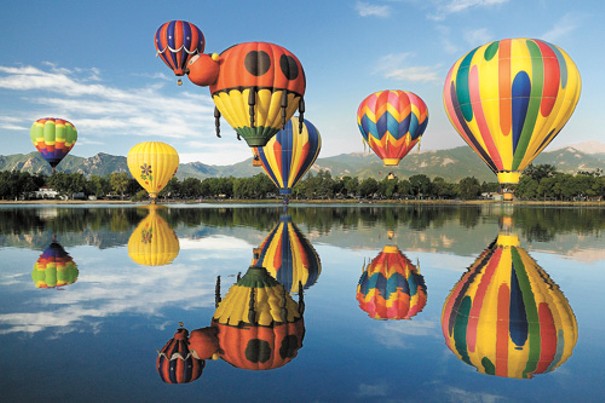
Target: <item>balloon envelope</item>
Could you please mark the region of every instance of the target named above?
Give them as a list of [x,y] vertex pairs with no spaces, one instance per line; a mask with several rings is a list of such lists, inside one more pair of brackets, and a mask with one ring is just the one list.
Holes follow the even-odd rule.
[[58,118],[47,117],[36,120],[33,124],[30,130],[30,137],[34,145],[41,155],[50,165],[54,169],[73,147],[77,139],[77,131],[74,125],[70,122],[66,120]]
[[32,273],[32,279],[37,288],[54,288],[72,284],[76,282],[79,274],[77,266],[70,255],[64,249],[58,242],[52,242],[42,253],[34,265]]
[[[208,85],[215,104],[220,113],[240,136],[244,138],[250,147],[261,147],[281,129],[303,103],[302,99],[306,88],[306,81],[302,64],[292,52],[278,45],[265,42],[248,42],[235,45],[222,52],[219,56],[214,58],[208,55],[201,55],[189,64],[189,80],[198,85]],[[216,72],[212,76],[209,71]]]
[[299,122],[298,118],[293,117],[282,130],[269,140],[264,147],[255,148],[263,169],[268,176],[279,189],[281,195],[291,195],[292,189],[311,167],[316,160],[321,149],[321,135],[315,126],[307,120],[304,121],[302,133],[298,131]]
[[517,183],[520,174],[533,160],[557,135],[571,116],[579,99],[581,88],[580,74],[572,59],[559,47],[538,39],[517,38],[490,42],[471,51],[459,59],[451,68],[446,78],[443,93],[445,109],[450,121],[458,133],[483,160],[497,176],[500,183]]
[[177,151],[171,146],[162,142],[143,142],[132,147],[127,156],[127,164],[131,174],[144,189],[148,192],[150,196],[154,201],[158,194],[167,184],[170,179],[176,174],[179,163],[179,157]]
[[187,65],[192,56],[203,53],[205,46],[205,39],[201,30],[196,26],[190,22],[179,20],[174,20],[162,24],[157,30],[154,38],[156,53],[169,68],[174,71],[176,76],[181,76],[185,74]]
[[570,357],[577,341],[578,329],[575,316],[567,300],[559,288],[519,244],[517,236],[504,234],[499,236],[476,260],[451,291],[444,304],[441,318],[442,330],[447,347],[461,360],[473,366],[481,373],[512,378],[530,378],[535,374],[553,371]]
[[423,277],[419,271],[395,245],[387,245],[367,266],[359,280],[357,288],[357,298],[360,308],[366,312],[372,319],[410,319],[423,310],[427,302],[427,288]]
[[359,106],[357,114],[357,121],[359,129],[365,141],[369,146],[383,162],[385,166],[396,166],[420,140],[428,124],[428,109],[424,101],[418,96],[412,92],[399,90],[384,90],[372,94],[365,98]]
[[301,347],[305,331],[302,313],[298,305],[281,285],[262,267],[251,266],[246,273],[237,283],[233,285],[218,306],[213,317],[212,325],[217,327],[221,358],[238,368],[253,370],[266,370],[281,367],[296,357],[298,351]]
[[321,262],[318,254],[311,244],[304,236],[297,226],[291,221],[291,216],[283,214],[278,223],[255,252],[255,258],[251,265],[266,268],[269,273],[291,293],[299,293],[299,285],[308,288],[316,282],[321,272]]
[[178,256],[180,249],[178,237],[170,226],[158,212],[156,206],[150,206],[148,215],[139,223],[131,235],[127,245],[129,257],[137,264],[149,266],[159,266],[169,264]]
[[175,333],[172,339],[168,341],[158,354],[156,361],[156,369],[162,380],[166,383],[174,384],[187,383],[197,379],[201,376],[206,361],[195,357],[189,349],[188,337],[190,333],[185,329],[180,327]]

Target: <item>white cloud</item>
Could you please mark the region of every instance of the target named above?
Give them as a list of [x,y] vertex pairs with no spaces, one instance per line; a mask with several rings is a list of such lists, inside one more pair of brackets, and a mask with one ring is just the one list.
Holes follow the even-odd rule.
[[357,396],[362,397],[384,397],[388,396],[389,388],[388,384],[383,382],[376,384],[369,384],[363,383],[358,386]]
[[488,8],[501,5],[509,2],[509,0],[448,0],[446,1],[440,1],[437,6],[434,12],[428,16],[428,18],[439,21],[445,19],[448,15],[459,13],[474,8]]
[[[214,132],[213,103],[209,94],[193,93],[185,88],[179,89],[178,95],[164,95],[164,82],[153,81],[153,84],[137,88],[121,88],[110,86],[103,82],[100,71],[96,68],[82,69],[66,69],[45,61],[41,67],[29,66],[0,66],[0,93],[6,94],[0,114],[0,129],[18,131],[29,130],[34,119],[44,116],[61,116],[73,122],[77,127],[80,139],[88,138],[88,144],[105,143],[109,136],[114,144],[119,136],[155,138],[161,137],[176,139],[199,138],[207,133],[213,140]],[[6,99],[12,99],[11,104],[7,103]]]
[[[427,337],[435,334],[434,329],[438,326],[433,322],[425,320],[411,319],[413,320],[386,321],[382,322],[382,326],[378,326],[373,329],[374,339],[377,342],[387,348],[396,348],[400,349],[411,348],[415,345],[415,341],[410,341],[410,336],[420,336]],[[418,315],[422,315],[421,311]]]
[[477,28],[479,29],[469,30],[464,33],[464,39],[471,47],[475,47],[480,46],[492,40],[493,36],[486,28]]
[[555,42],[571,33],[580,26],[580,21],[578,17],[570,14],[566,14],[549,30],[543,34],[542,34],[540,38],[550,42]]
[[441,81],[441,76],[437,66],[409,66],[408,60],[413,58],[415,54],[409,53],[400,53],[398,54],[389,54],[380,58],[377,64],[376,72],[386,78],[398,81],[415,82],[426,82]]
[[359,1],[355,4],[355,8],[359,15],[363,17],[377,17],[386,18],[390,16],[391,10],[388,5],[377,5]]

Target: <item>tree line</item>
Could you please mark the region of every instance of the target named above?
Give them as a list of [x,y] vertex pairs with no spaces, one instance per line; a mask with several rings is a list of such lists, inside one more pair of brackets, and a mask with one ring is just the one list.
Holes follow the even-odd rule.
[[[451,199],[474,200],[499,191],[499,185],[494,182],[480,182],[474,177],[466,177],[454,184],[441,177],[430,178],[423,174],[412,175],[408,178],[398,178],[391,175],[381,180],[370,178],[361,179],[349,176],[334,178],[328,170],[321,170],[316,173],[310,173],[293,188],[289,199],[300,200],[322,199],[326,200],[341,199],[382,199],[393,200],[410,199],[414,200],[427,199],[445,200]],[[53,189],[65,198],[116,198],[132,200],[146,200],[147,194],[136,181],[125,172],[113,173],[107,176],[92,175],[87,177],[80,173],[55,173],[50,176],[13,171],[1,171],[0,176],[0,199],[9,200],[35,198],[35,191],[44,186]],[[588,200],[605,197],[605,177],[600,169],[594,172],[579,172],[575,175],[560,173],[551,164],[531,165],[524,171],[519,184],[513,187],[515,197],[524,200]],[[159,195],[160,199],[233,199],[254,200],[280,198],[278,189],[265,174],[261,173],[245,178],[228,177],[199,179],[190,177],[184,179],[172,178]]]

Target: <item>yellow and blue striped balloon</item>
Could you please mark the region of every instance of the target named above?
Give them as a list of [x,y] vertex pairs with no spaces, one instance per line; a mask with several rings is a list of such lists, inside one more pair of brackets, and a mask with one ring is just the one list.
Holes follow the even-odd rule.
[[274,228],[255,252],[252,266],[263,267],[291,293],[299,292],[299,285],[306,289],[316,283],[321,271],[321,263],[319,255],[297,226],[293,223],[290,215],[284,214]]
[[578,69],[567,53],[555,45],[536,39],[516,38],[491,42],[472,50],[454,63],[445,80],[443,95],[445,109],[451,123],[459,134],[497,176],[500,183],[518,183],[520,174],[557,135],[572,115],[580,96],[581,80]]
[[519,244],[517,235],[502,234],[482,253],[452,289],[443,306],[441,322],[446,345],[461,360],[477,369],[480,373],[512,378],[530,378],[537,374],[553,371],[570,357],[577,341],[578,328],[575,316],[567,300],[559,288],[546,273]]
[[292,189],[310,168],[317,158],[321,148],[321,137],[319,132],[313,124],[305,119],[302,128],[302,132],[299,132],[299,121],[297,117],[293,117],[275,136],[270,139],[264,147],[258,147],[253,151],[258,154],[262,166],[267,175],[279,189],[280,194],[286,196],[291,194]]

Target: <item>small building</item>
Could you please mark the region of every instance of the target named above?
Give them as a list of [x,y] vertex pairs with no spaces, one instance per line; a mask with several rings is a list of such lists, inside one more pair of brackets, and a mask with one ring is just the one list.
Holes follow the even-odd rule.
[[44,186],[38,189],[38,190],[33,192],[33,198],[38,199],[54,199],[58,198],[59,194],[59,192],[51,188]]

